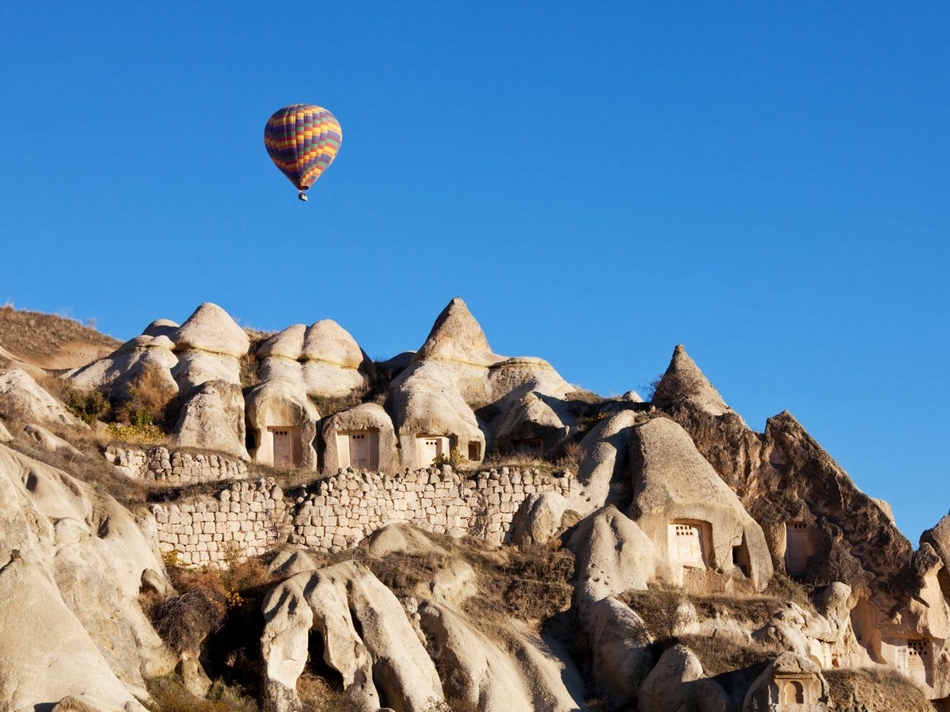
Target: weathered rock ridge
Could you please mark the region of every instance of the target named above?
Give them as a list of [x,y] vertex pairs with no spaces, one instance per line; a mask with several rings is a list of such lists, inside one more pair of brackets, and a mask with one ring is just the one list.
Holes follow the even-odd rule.
[[[887,505],[865,494],[789,413],[781,412],[756,433],[732,409],[680,345],[647,404],[634,394],[608,399],[574,388],[541,358],[498,356],[463,300],[449,302],[419,350],[374,363],[345,329],[327,318],[269,335],[246,332],[219,306],[204,303],[181,325],[161,319],[107,356],[59,375],[68,406],[44,387],[54,375],[18,358],[0,369],[0,572],[4,609],[0,657],[0,706],[10,709],[140,710],[156,704],[154,680],[173,671],[191,692],[206,693],[213,678],[243,678],[258,709],[298,712],[314,704],[316,686],[328,704],[363,710],[584,710],[773,710],[917,709],[931,699],[939,710],[950,705],[950,516],[923,534],[917,549],[897,530]],[[163,613],[201,598],[210,625],[189,637]],[[123,441],[155,422],[166,431],[160,444]]]

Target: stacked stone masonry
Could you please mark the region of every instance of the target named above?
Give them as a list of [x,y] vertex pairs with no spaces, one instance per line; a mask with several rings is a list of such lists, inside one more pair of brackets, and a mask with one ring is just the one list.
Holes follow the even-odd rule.
[[165,555],[173,552],[180,563],[192,566],[225,564],[232,558],[259,555],[287,541],[290,531],[291,518],[283,491],[271,478],[254,482],[235,482],[213,496],[206,496],[184,502],[151,505],[151,511],[156,521],[160,548]]
[[233,483],[213,496],[182,502],[152,504],[151,510],[157,523],[160,546],[165,553],[175,551],[181,562],[188,565],[223,564],[233,555],[256,555],[287,542],[323,552],[335,552],[352,546],[377,529],[393,522],[408,522],[428,531],[443,533],[455,529],[497,544],[509,542],[514,515],[530,495],[552,491],[568,496],[578,484],[570,474],[555,476],[528,469],[503,468],[463,477],[447,466],[407,472],[392,476],[348,470],[316,482],[290,499],[271,479]]
[[463,478],[448,466],[441,468],[427,468],[390,477],[369,473],[346,472],[316,483],[312,492],[297,498],[294,504],[294,526],[290,542],[325,552],[337,551],[353,545],[380,527],[392,522],[409,522],[425,530],[442,533],[457,529],[495,543],[507,543],[510,537],[512,520],[523,502],[531,494],[552,491],[568,496],[575,481],[571,476],[554,477],[537,471],[505,468],[478,473],[472,478]]
[[151,483],[173,486],[179,486],[197,483],[245,479],[247,475],[247,465],[239,460],[216,454],[193,453],[181,451],[173,451],[161,446],[145,450],[134,448],[111,445],[106,448],[104,455],[108,461],[123,469],[130,478],[144,480]]

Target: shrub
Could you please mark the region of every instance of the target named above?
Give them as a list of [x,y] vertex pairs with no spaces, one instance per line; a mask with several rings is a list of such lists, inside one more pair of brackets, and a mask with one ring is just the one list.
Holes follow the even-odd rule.
[[216,681],[209,691],[206,699],[202,700],[191,695],[177,676],[171,675],[165,677],[146,680],[146,685],[153,702],[146,705],[154,712],[258,712],[258,706],[254,701],[245,696],[242,690],[238,687],[224,685],[221,681]]
[[321,677],[305,670],[303,674],[297,679],[297,692],[302,704],[303,712],[360,712],[363,708],[352,702],[344,692],[331,686],[328,681]]
[[110,423],[107,427],[108,432],[113,438],[125,441],[144,444],[157,444],[163,442],[167,436],[161,428],[151,423],[141,424],[130,424]]
[[680,589],[663,587],[644,591],[630,591],[623,593],[620,599],[639,615],[650,632],[659,637],[671,638],[675,637],[681,622],[679,613],[681,605],[688,600]]
[[179,654],[198,651],[205,638],[221,626],[227,608],[226,599],[207,589],[196,588],[177,595],[169,596],[155,605],[150,613],[156,630],[165,642]]
[[92,425],[98,420],[104,420],[111,410],[111,405],[107,398],[100,392],[96,390],[82,391],[77,389],[69,388],[66,392],[66,404],[71,413],[87,424]]
[[164,429],[174,424],[178,414],[178,400],[176,391],[170,386],[157,366],[147,365],[140,375],[128,387],[128,397],[116,410],[116,420],[122,424],[141,428],[151,425]]
[[[223,701],[233,698],[237,689],[241,701],[244,695],[260,697],[260,671],[264,664],[261,658],[260,641],[264,625],[261,607],[264,597],[274,581],[259,558],[244,558],[238,546],[226,548],[226,564],[224,568],[183,566],[177,551],[166,552],[163,556],[171,582],[180,593],[154,602],[144,595],[140,600],[151,616],[156,629],[168,645],[180,653],[188,649],[193,655],[200,652],[205,671],[216,681],[208,699],[213,699],[215,690],[221,691]],[[196,707],[196,710],[218,711],[233,707]],[[193,709],[187,705],[176,709]],[[234,709],[246,709],[237,705]]]
[[458,468],[463,466],[469,462],[458,447],[453,447],[447,457],[443,452],[433,458],[432,465],[440,468],[444,465],[449,464],[454,468]]
[[176,588],[187,592],[197,591],[214,604],[223,615],[230,609],[244,605],[251,592],[267,586],[273,582],[273,578],[259,558],[245,558],[239,547],[230,542],[225,548],[225,568],[219,568],[215,566],[189,567],[182,564],[177,551],[168,552],[163,556],[171,581]]

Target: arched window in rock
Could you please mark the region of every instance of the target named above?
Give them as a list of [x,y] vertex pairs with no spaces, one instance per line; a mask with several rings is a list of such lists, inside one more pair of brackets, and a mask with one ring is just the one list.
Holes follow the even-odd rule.
[[801,680],[789,680],[784,683],[781,702],[785,704],[803,704],[806,702],[805,695],[805,689]]

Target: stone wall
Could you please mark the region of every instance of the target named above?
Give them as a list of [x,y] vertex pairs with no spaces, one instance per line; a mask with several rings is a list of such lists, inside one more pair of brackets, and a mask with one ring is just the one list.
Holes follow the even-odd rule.
[[357,474],[349,471],[315,483],[313,491],[297,498],[294,504],[294,526],[290,542],[329,553],[351,546],[383,525],[393,522],[410,522],[426,530],[443,533],[455,528],[495,543],[507,543],[510,537],[512,520],[524,500],[533,493],[552,491],[567,495],[576,482],[572,476],[554,477],[537,471],[505,468],[478,473],[472,478],[463,478],[449,467],[423,469],[391,477],[367,473]]
[[499,544],[509,542],[513,519],[524,500],[532,494],[553,491],[567,496],[578,483],[569,473],[558,477],[528,469],[502,468],[464,477],[447,467],[418,470],[391,476],[348,470],[316,482],[288,498],[272,479],[233,483],[213,495],[182,502],[157,503],[150,506],[157,523],[160,546],[163,552],[177,551],[179,560],[186,565],[224,564],[229,555],[257,555],[287,542],[331,553],[348,548],[388,522],[410,522],[425,530],[443,533],[453,529]]
[[247,466],[243,461],[218,454],[193,453],[182,451],[173,451],[161,446],[145,450],[137,448],[109,445],[103,454],[108,461],[124,470],[126,475],[134,479],[141,479],[155,484],[177,486],[205,482],[243,479],[247,477]]
[[178,561],[186,565],[225,564],[230,556],[241,557],[259,555],[287,541],[290,530],[291,517],[288,512],[288,503],[281,488],[271,479],[263,479],[256,482],[235,482],[211,496],[204,496],[184,502],[152,504],[150,509],[156,520],[160,548],[163,553],[177,552]]

